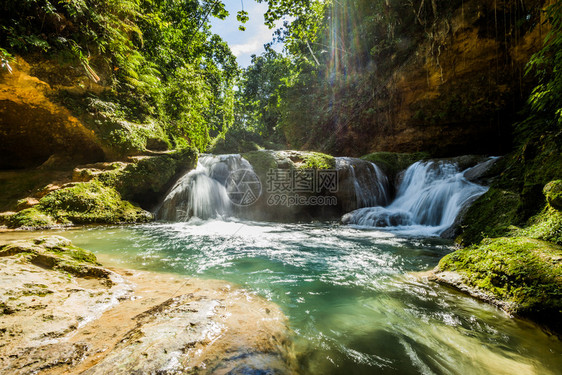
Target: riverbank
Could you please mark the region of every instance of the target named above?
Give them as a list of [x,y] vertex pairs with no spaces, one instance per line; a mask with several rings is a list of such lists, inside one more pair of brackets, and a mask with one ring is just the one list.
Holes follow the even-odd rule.
[[3,344],[0,348],[0,372],[15,374],[38,373],[42,374],[77,373],[96,374],[128,374],[135,371],[143,373],[195,371],[199,373],[227,373],[231,371],[278,371],[284,373],[292,373],[286,318],[276,305],[229,283],[213,280],[184,279],[178,276],[102,267],[92,253],[75,247],[66,239],[55,235],[34,240],[17,241],[0,247],[0,282],[7,287],[1,289],[0,335]]

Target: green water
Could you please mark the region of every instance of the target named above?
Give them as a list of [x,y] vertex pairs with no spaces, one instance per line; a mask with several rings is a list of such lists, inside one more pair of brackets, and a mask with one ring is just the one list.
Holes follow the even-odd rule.
[[194,224],[179,223],[72,230],[59,232],[77,245],[101,254],[113,265],[144,270],[171,272],[189,276],[227,280],[241,285],[280,305],[288,317],[294,336],[301,374],[310,374],[562,374],[562,345],[559,340],[544,333],[534,325],[518,319],[512,319],[493,307],[436,284],[421,281],[410,273],[432,269],[443,255],[451,251],[450,242],[433,239],[403,238],[388,232],[373,230],[360,230],[332,224],[277,224],[211,221]]

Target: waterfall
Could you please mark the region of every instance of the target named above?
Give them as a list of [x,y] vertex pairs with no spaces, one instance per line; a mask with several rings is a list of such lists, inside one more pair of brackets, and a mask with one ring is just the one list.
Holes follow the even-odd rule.
[[341,198],[345,200],[344,205],[349,211],[358,208],[379,205],[386,205],[389,200],[389,187],[388,178],[376,164],[361,159],[345,157],[338,157],[336,160],[336,167],[340,174],[340,184],[339,189],[341,193]]
[[455,163],[431,161],[429,162],[417,162],[407,169],[398,189],[396,199],[389,205],[385,207],[380,206],[361,208],[343,216],[342,222],[361,226],[378,227],[397,227],[403,229],[410,227],[413,233],[434,234],[439,234],[452,225],[463,206],[485,192],[487,188],[468,181],[464,176],[465,171],[461,173]]
[[189,172],[179,179],[167,195],[157,213],[157,219],[172,221],[185,221],[192,217],[204,219],[229,216],[232,211],[232,205],[225,186],[228,176],[234,171],[246,169],[252,170],[251,164],[239,155],[201,155],[198,161],[197,168]]

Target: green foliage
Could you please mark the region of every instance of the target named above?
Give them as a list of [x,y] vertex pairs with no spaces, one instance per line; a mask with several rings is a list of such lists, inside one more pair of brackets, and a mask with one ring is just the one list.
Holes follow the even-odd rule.
[[515,238],[501,238],[485,240],[481,244],[458,250],[444,257],[439,263],[438,270],[455,271],[464,276],[467,284],[491,294],[496,298],[506,301],[511,304],[510,312],[534,317],[559,326],[562,306],[562,248],[548,243],[523,237]]
[[[149,128],[154,128],[154,124],[165,132],[164,143],[174,139],[181,143],[182,139],[203,151],[212,137],[227,129],[233,123],[233,86],[238,70],[235,58],[224,41],[209,32],[208,15],[224,18],[228,14],[220,1],[199,2],[194,0],[179,2],[172,0],[65,0],[26,0],[0,3],[0,50],[26,55],[33,54],[70,62],[83,68],[83,73],[93,81],[110,88],[94,99],[114,105],[120,109],[107,118],[98,121],[104,140],[126,154],[143,150]],[[72,110],[82,112],[90,106],[86,101],[74,101]]]
[[262,139],[276,143],[284,143],[284,138],[277,127],[280,119],[280,112],[278,107],[280,102],[279,89],[293,73],[293,64],[288,58],[268,47],[265,53],[260,56],[252,56],[252,64],[243,71],[239,84],[240,88],[236,96],[236,127],[259,135]]
[[546,36],[544,43],[544,47],[532,57],[528,65],[528,72],[534,72],[539,79],[539,83],[534,89],[529,101],[535,116],[543,117],[546,121],[540,124],[541,128],[551,129],[562,128],[562,3],[556,2],[547,8],[546,13],[546,17],[549,21],[550,29]]

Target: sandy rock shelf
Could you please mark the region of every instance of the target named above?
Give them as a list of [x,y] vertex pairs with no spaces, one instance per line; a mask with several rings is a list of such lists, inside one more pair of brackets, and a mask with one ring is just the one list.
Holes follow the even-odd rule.
[[[64,248],[72,245],[68,240],[56,237],[45,242],[38,240],[16,242],[18,251],[0,244],[0,373],[13,374],[153,374],[212,374],[294,373],[294,364],[285,316],[276,305],[247,291],[222,281],[191,279],[170,275],[102,267],[93,264],[81,263],[82,271],[72,273],[77,267],[64,269],[68,256]],[[58,256],[59,262],[40,262],[47,255]],[[90,271],[89,267],[99,271]]]

